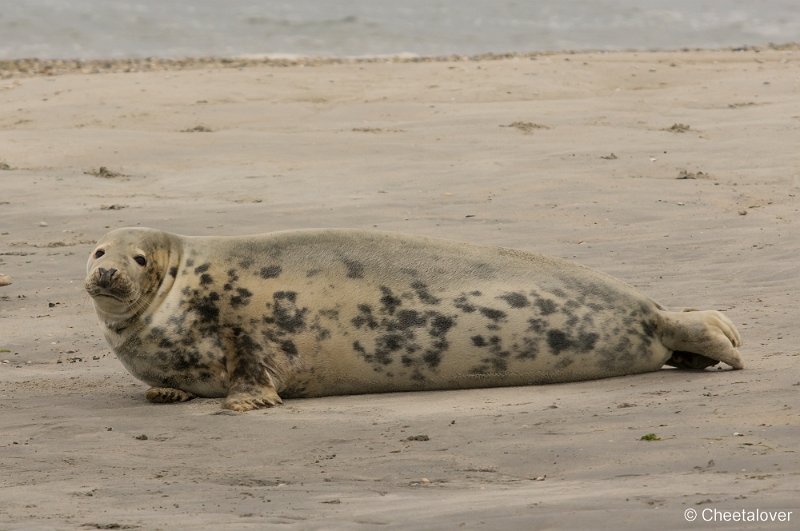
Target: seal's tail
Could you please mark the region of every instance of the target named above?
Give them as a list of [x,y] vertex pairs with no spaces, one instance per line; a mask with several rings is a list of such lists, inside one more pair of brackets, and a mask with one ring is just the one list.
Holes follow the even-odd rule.
[[713,365],[721,361],[736,369],[743,369],[743,361],[737,349],[741,344],[741,338],[733,323],[722,313],[713,310],[705,311],[687,310],[683,312],[674,312],[662,311],[660,315],[661,321],[659,329],[663,344],[673,351],[673,356],[665,363],[679,368],[700,369]]

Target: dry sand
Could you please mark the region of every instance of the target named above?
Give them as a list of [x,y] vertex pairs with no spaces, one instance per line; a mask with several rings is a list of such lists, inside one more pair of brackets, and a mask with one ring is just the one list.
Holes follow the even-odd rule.
[[[800,288],[800,51],[788,50],[661,53],[560,54],[490,60],[261,66],[25,77],[8,71],[0,84],[0,212],[0,271],[14,280],[0,290],[0,434],[0,529],[262,529],[527,529],[712,528],[711,523],[685,523],[683,510],[794,510],[791,523],[762,524],[769,529],[795,529],[800,518],[800,340],[797,299]],[[101,337],[89,298],[81,291],[85,260],[92,243],[110,228],[139,224],[187,234],[243,234],[304,227],[375,228],[533,250],[573,259],[624,279],[667,306],[724,309],[743,332],[746,371],[669,371],[592,382],[534,387],[290,400],[281,408],[242,414],[221,414],[217,399],[158,407],[144,402],[145,386],[124,371]],[[753,529],[753,523],[720,523],[724,529]],[[661,440],[641,441],[650,432]]]

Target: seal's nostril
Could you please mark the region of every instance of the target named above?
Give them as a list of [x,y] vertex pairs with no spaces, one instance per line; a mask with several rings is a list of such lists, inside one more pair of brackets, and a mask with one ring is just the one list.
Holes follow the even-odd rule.
[[98,270],[99,277],[97,283],[100,287],[109,287],[112,278],[117,271],[117,269],[113,268],[106,269],[101,267]]

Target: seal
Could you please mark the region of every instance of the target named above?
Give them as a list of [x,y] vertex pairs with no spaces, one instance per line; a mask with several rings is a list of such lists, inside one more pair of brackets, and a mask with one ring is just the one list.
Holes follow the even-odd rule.
[[196,397],[223,397],[222,407],[242,411],[278,405],[283,398],[385,392],[527,385],[595,379],[660,370],[664,365],[699,370],[723,362],[738,370],[744,366],[739,353],[740,337],[731,321],[718,311],[668,311],[623,282],[568,261],[520,251],[370,231],[346,230],[303,230],[239,237],[188,237],[146,228],[124,228],[107,233],[90,253],[85,284],[110,345],[127,370],[150,386],[146,399],[159,403],[184,401]]

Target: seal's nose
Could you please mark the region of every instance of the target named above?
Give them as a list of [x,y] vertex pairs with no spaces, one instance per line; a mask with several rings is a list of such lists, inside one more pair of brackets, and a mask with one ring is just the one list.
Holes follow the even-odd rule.
[[117,271],[117,269],[113,268],[108,269],[100,267],[98,271],[99,276],[97,281],[97,285],[101,287],[106,288],[110,287],[111,281],[114,275]]

